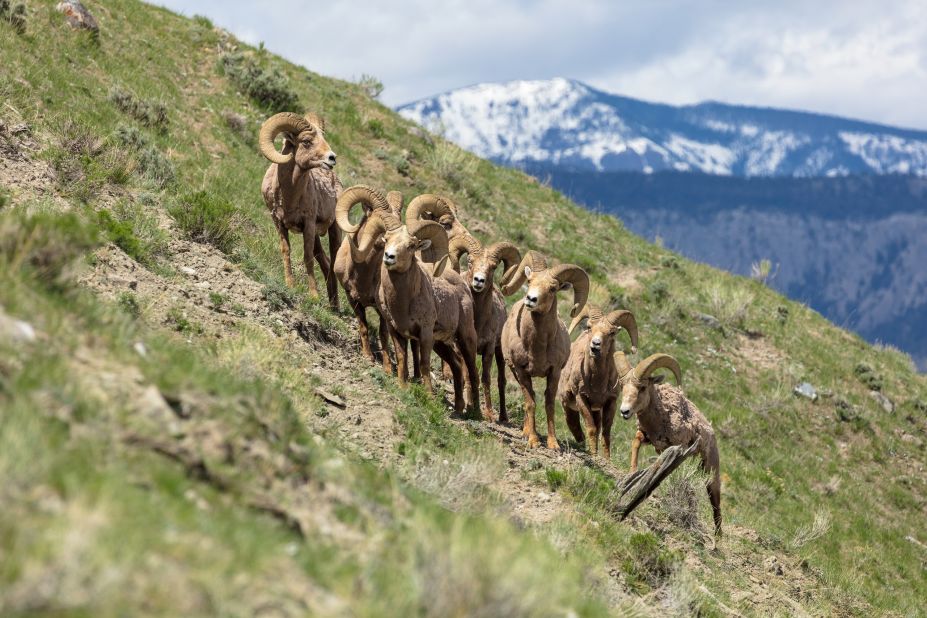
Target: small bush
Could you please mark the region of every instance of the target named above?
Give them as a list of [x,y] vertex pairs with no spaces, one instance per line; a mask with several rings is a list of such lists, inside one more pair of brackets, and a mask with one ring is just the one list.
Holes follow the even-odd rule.
[[382,82],[372,75],[368,74],[363,74],[357,82],[358,85],[367,96],[373,99],[379,98],[385,88]]
[[768,259],[762,259],[757,262],[753,262],[751,266],[751,278],[760,282],[761,283],[766,284],[774,275],[772,262]]
[[87,220],[75,213],[27,213],[22,209],[16,209],[0,215],[0,272],[15,268],[25,269],[40,282],[54,289],[65,291],[72,289],[71,282],[75,273],[75,264],[84,256],[100,244],[99,234],[95,226],[89,224]]
[[262,297],[270,306],[271,310],[276,311],[280,311],[286,308],[294,308],[297,303],[296,297],[292,290],[277,282],[273,282],[264,286],[262,290]]
[[140,316],[141,311],[137,296],[136,294],[129,292],[121,292],[117,298],[117,302],[120,308],[126,313],[133,318],[136,319]]
[[378,119],[370,119],[366,124],[367,131],[375,138],[383,138],[385,135],[385,128],[382,122]]
[[655,588],[665,581],[673,572],[678,559],[671,551],[663,549],[658,538],[651,532],[636,533],[631,536],[628,550],[629,556],[625,558],[624,569],[629,575]]
[[119,126],[113,134],[114,141],[120,146],[135,151],[139,172],[160,189],[174,181],[175,176],[175,169],[172,163],[154,146],[150,143],[146,135],[136,127],[130,126]]
[[475,173],[478,163],[476,158],[452,143],[440,140],[428,154],[426,161],[434,170],[456,190],[460,189],[464,182]]
[[5,188],[0,187],[0,210],[4,209],[10,204],[11,200],[9,192]]
[[0,21],[4,21],[10,25],[20,36],[26,32],[26,7],[21,1],[12,6],[9,0],[0,0]]
[[124,113],[132,117],[146,126],[162,132],[166,132],[169,120],[167,107],[164,103],[156,101],[145,101],[140,99],[132,93],[117,87],[110,90],[109,100]]
[[190,321],[183,310],[179,307],[173,307],[168,312],[166,319],[166,323],[178,332],[185,334],[202,334],[204,331],[200,325]]
[[263,68],[252,58],[239,52],[221,54],[219,61],[219,69],[236,87],[241,93],[246,95],[268,111],[273,112],[290,111],[298,107],[298,98],[285,75],[276,69],[270,70]]
[[228,110],[222,112],[222,117],[227,127],[237,136],[249,144],[253,144],[255,139],[255,132],[249,125],[247,117],[238,113]]
[[883,378],[881,374],[875,372],[875,371],[871,366],[866,363],[860,362],[854,368],[854,372],[860,381],[871,390],[877,391],[881,391],[883,387]]
[[222,252],[230,254],[238,237],[235,230],[236,210],[230,202],[203,191],[199,191],[181,197],[179,202],[169,207],[169,212],[179,227],[194,241],[213,245]]
[[105,210],[97,211],[97,217],[101,228],[109,239],[127,254],[138,262],[142,262],[147,260],[147,256],[141,242],[134,234],[132,227],[129,223],[115,219],[109,211]]
[[566,472],[552,468],[546,468],[545,474],[548,485],[552,491],[556,491],[565,484],[568,479]]
[[663,281],[657,280],[650,283],[647,288],[647,299],[657,305],[663,304],[670,296],[669,287],[667,283]]

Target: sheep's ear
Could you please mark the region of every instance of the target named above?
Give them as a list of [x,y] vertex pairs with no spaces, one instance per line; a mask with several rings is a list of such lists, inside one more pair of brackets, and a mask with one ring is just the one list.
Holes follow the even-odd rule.
[[529,279],[533,271],[530,266],[525,266],[524,271],[526,277]]
[[422,251],[427,249],[432,246],[432,241],[429,239],[423,239],[425,240],[420,240],[418,246],[418,250]]
[[564,291],[568,290],[572,288],[572,284],[568,282],[564,282],[566,283],[562,283],[558,289],[558,291]]
[[664,374],[660,374],[650,378],[651,383],[654,384],[658,384],[663,383],[666,377]]

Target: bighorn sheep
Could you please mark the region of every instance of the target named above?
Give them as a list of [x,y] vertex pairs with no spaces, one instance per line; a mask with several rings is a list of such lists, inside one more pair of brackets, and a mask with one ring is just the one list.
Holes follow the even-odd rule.
[[638,344],[638,330],[634,316],[630,311],[616,310],[604,315],[600,307],[588,304],[575,317],[568,330],[570,334],[584,319],[588,319],[588,328],[572,344],[570,354],[559,380],[558,397],[565,412],[567,425],[577,442],[584,442],[584,437],[580,421],[580,413],[585,423],[591,452],[597,456],[599,436],[603,439],[606,460],[611,460],[611,430],[616,409],[618,372],[613,355],[616,335],[622,328],[628,331],[634,353]]
[[614,356],[619,375],[621,395],[620,411],[623,418],[628,419],[634,413],[637,418],[638,430],[631,446],[631,472],[636,472],[639,447],[643,444],[653,444],[658,454],[672,445],[690,445],[699,437],[698,451],[703,469],[713,475],[707,488],[712,508],[716,534],[721,532],[720,486],[719,455],[716,439],[710,422],[691,401],[687,399],[679,387],[661,383],[664,376],[652,376],[653,372],[662,368],[669,369],[675,376],[677,384],[681,384],[681,372],[679,364],[672,356],[665,354],[655,354],[645,359],[632,368],[624,354],[619,352]]
[[[325,139],[323,121],[313,113],[302,116],[285,112],[276,114],[265,121],[260,130],[259,143],[261,152],[271,163],[262,181],[262,195],[278,233],[284,265],[286,285],[293,287],[294,283],[290,259],[289,230],[303,234],[304,262],[309,279],[309,291],[312,296],[319,296],[312,261],[317,259],[326,283],[330,306],[338,308],[337,283],[331,269],[331,263],[341,243],[341,231],[334,223],[335,204],[342,187],[333,169],[336,163],[336,156]],[[323,252],[320,235],[329,236],[329,256]],[[274,140],[281,132],[284,136],[282,151],[276,151]]]
[[450,263],[454,270],[459,272],[461,256],[466,253],[469,257],[468,270],[463,279],[469,283],[473,298],[475,326],[478,338],[477,352],[482,358],[481,382],[483,391],[483,417],[491,421],[493,416],[491,397],[490,376],[493,358],[496,362],[499,397],[499,423],[507,422],[505,402],[505,367],[501,344],[501,332],[506,319],[506,309],[504,297],[492,281],[498,264],[503,263],[504,280],[512,274],[511,269],[518,266],[521,258],[519,250],[512,243],[498,242],[484,248],[478,240],[467,233],[456,237],[449,242]]
[[[363,234],[357,240],[357,250],[363,260],[382,235],[384,245],[377,300],[381,313],[385,317],[396,352],[399,382],[404,385],[408,381],[407,348],[409,338],[417,341],[419,346],[419,367],[424,386],[431,391],[430,361],[432,348],[452,369],[455,393],[455,411],[459,413],[468,405],[474,413],[479,406],[475,360],[477,338],[473,317],[473,300],[468,288],[458,274],[452,272],[441,276],[446,267],[448,246],[446,232],[439,224],[431,221],[410,221],[406,226],[391,212],[376,209],[371,214]],[[437,264],[425,263],[415,253],[433,247],[439,257]],[[465,394],[462,372],[458,356],[454,349],[455,342],[464,361],[469,380]]]
[[[402,195],[398,192],[391,192],[384,198],[381,193],[362,185],[357,185],[344,191],[338,200],[336,207],[336,221],[340,229],[348,235],[339,249],[332,268],[344,288],[349,304],[357,319],[362,354],[375,363],[375,357],[370,345],[368,336],[369,328],[365,310],[371,306],[379,315],[379,334],[384,372],[394,373],[388,350],[388,330],[385,320],[376,303],[383,252],[383,238],[379,236],[365,254],[358,250],[356,239],[364,236],[364,231],[375,211],[391,212],[398,217],[402,208]],[[351,224],[349,217],[350,210],[359,203],[365,211],[359,224]]]
[[504,325],[501,340],[504,359],[523,390],[526,405],[523,431],[531,448],[538,446],[539,441],[535,428],[535,410],[536,406],[532,377],[543,377],[547,379],[545,394],[545,406],[547,417],[547,447],[559,450],[554,423],[554,404],[561,371],[570,353],[570,340],[563,322],[557,317],[557,292],[573,286],[574,298],[571,316],[576,317],[585,305],[589,290],[589,277],[583,269],[570,263],[548,268],[545,256],[529,250],[502,289],[503,294],[510,295],[517,291],[526,280],[528,285],[525,297],[514,305]]

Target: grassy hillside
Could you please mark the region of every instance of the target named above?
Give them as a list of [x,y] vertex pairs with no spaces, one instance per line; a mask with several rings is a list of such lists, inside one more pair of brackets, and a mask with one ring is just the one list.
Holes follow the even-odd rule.
[[[28,2],[24,33],[0,20],[0,496],[0,606],[3,615],[229,614],[461,615],[756,614],[920,614],[927,594],[927,469],[927,382],[897,350],[872,346],[758,283],[695,264],[628,233],[616,219],[587,212],[524,174],[487,163],[413,127],[353,85],[321,76],[236,41],[203,18],[187,19],[137,1],[88,2],[101,24],[99,39],[69,30],[49,3]],[[589,270],[595,301],[632,309],[642,327],[641,356],[668,351],[682,363],[686,392],[711,419],[720,439],[726,536],[715,546],[707,535],[709,510],[698,473],[688,466],[625,524],[608,514],[634,428],[616,421],[614,462],[604,465],[571,448],[562,456],[526,451],[514,432],[475,421],[451,421],[442,402],[414,388],[405,392],[356,357],[352,319],[284,286],[277,242],[257,188],[267,163],[256,151],[255,134],[264,117],[283,108],[323,114],[344,185],[364,183],[413,196],[427,191],[449,195],[460,205],[465,224],[484,240],[505,238]],[[822,395],[815,403],[792,394],[805,380]],[[317,398],[317,388],[348,401],[344,409]],[[515,388],[509,394],[514,427],[522,418]],[[895,410],[885,411],[869,391],[887,395]]]

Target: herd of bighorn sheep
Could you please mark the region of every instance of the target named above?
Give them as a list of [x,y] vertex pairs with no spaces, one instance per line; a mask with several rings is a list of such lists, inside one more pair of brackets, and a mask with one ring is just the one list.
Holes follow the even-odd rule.
[[[669,354],[653,354],[633,366],[616,341],[621,330],[628,332],[633,355],[640,341],[634,314],[625,310],[606,311],[587,302],[591,283],[585,270],[573,264],[550,265],[546,257],[534,251],[522,252],[511,242],[498,242],[485,246],[460,223],[458,207],[444,197],[424,193],[404,207],[400,192],[383,193],[361,184],[344,190],[334,172],[336,157],[325,138],[323,121],[313,114],[278,113],[264,122],[259,135],[260,152],[271,162],[262,182],[262,194],[280,238],[286,284],[294,285],[290,259],[289,231],[301,232],[310,294],[318,296],[313,262],[318,261],[332,308],[338,308],[337,281],[341,284],[358,323],[361,352],[372,362],[378,362],[370,341],[366,310],[371,307],[379,317],[379,353],[384,371],[396,375],[403,386],[408,382],[408,356],[411,348],[413,374],[429,391],[432,387],[431,352],[437,352],[453,382],[455,413],[480,411],[486,420],[507,423],[505,366],[510,370],[523,391],[525,403],[523,433],[531,448],[540,445],[535,425],[536,402],[533,378],[545,378],[544,404],[547,422],[546,447],[559,450],[555,426],[555,403],[559,399],[572,437],[597,456],[601,437],[605,459],[611,457],[611,428],[617,408],[625,420],[636,415],[637,431],[631,446],[631,472],[636,471],[640,445],[652,444],[658,453],[674,445],[688,446],[698,439],[702,467],[712,476],[708,486],[716,533],[721,531],[719,452],[711,423],[682,392],[680,364]],[[558,292],[572,290],[571,325],[568,330],[557,314]],[[498,416],[491,401],[491,369],[494,360],[497,368]],[[664,376],[653,374],[663,368],[674,375],[677,386],[663,383]],[[525,291],[508,312],[504,297]],[[571,344],[570,336],[581,324],[586,328]],[[321,237],[328,235],[329,254],[324,253]],[[352,224],[352,210],[360,206],[360,218]],[[494,275],[501,264],[503,272],[497,286]],[[284,139],[280,151],[273,144],[279,135]],[[477,379],[477,355],[482,369]],[[466,272],[460,265],[467,254]]]

